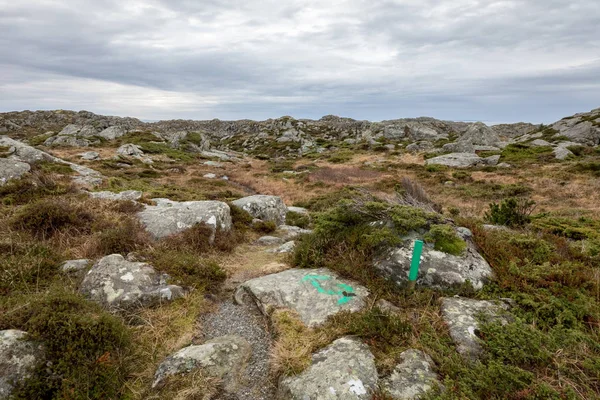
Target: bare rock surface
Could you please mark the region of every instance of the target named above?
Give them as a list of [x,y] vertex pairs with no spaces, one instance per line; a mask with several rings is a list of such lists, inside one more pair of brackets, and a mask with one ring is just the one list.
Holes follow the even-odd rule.
[[277,399],[284,400],[366,400],[371,398],[372,393],[377,387],[378,378],[373,356],[367,346],[356,339],[349,337],[342,337],[312,356],[312,364],[308,369],[298,375],[284,378],[280,381]]
[[252,217],[260,219],[264,221],[271,221],[279,225],[285,224],[287,209],[281,197],[265,195],[254,195],[238,199],[231,203],[241,208],[249,213]]
[[478,358],[483,350],[480,344],[480,340],[476,333],[479,325],[478,318],[480,315],[492,321],[499,321],[503,323],[509,323],[510,317],[505,311],[509,308],[507,304],[503,303],[496,304],[490,301],[469,299],[460,297],[453,297],[451,298],[442,298],[442,305],[441,309],[443,318],[449,328],[451,337],[457,346],[457,351],[466,359],[474,360]]
[[247,281],[238,287],[235,294],[235,298],[238,304],[244,304],[250,297],[264,314],[268,316],[272,309],[285,308],[295,310],[305,324],[312,327],[323,323],[329,316],[334,315],[342,311],[358,311],[366,305],[366,299],[369,294],[368,290],[355,282],[340,278],[336,273],[324,268],[319,269],[292,269],[278,273],[264,276]]
[[480,165],[485,164],[484,160],[476,154],[472,153],[466,153],[452,153],[439,156],[431,158],[425,161],[426,165],[442,165],[450,167],[463,168],[473,167]]
[[9,399],[14,389],[14,384],[22,382],[31,376],[32,371],[44,361],[44,349],[43,345],[27,339],[27,333],[19,330],[10,329],[0,331],[0,400]]
[[181,232],[199,223],[204,223],[211,227],[216,231],[217,229],[230,230],[232,225],[230,209],[226,203],[218,201],[196,201],[178,202],[167,199],[153,199],[157,205],[153,206],[146,205],[144,210],[136,214],[148,231],[156,238],[160,238]]
[[183,290],[180,286],[166,284],[166,276],[159,275],[148,263],[127,261],[124,257],[118,254],[113,254],[104,257],[94,264],[83,280],[80,291],[94,301],[105,306],[110,309],[122,309],[153,305],[162,302],[171,301],[183,295]]
[[0,158],[0,186],[4,185],[10,180],[17,179],[25,175],[31,170],[31,166],[27,163],[11,159],[4,158]]
[[426,393],[435,388],[443,388],[436,373],[433,370],[433,360],[421,350],[409,349],[400,354],[401,361],[395,368],[390,376],[382,380],[382,388],[395,400],[410,400],[419,399]]
[[100,199],[115,200],[127,200],[134,201],[139,200],[142,196],[144,192],[132,190],[128,190],[122,192],[116,193],[108,191],[92,192],[88,192],[91,197]]
[[90,265],[91,261],[88,259],[77,259],[75,260],[68,260],[63,263],[60,268],[62,272],[70,273],[74,272],[78,272],[83,270],[85,269]]

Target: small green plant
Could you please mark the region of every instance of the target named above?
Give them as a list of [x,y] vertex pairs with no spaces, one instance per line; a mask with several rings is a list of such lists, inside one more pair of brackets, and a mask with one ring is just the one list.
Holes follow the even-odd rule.
[[485,213],[485,219],[489,222],[493,224],[509,226],[522,226],[528,224],[531,220],[531,215],[535,208],[535,202],[524,198],[510,198],[502,201],[500,204],[496,203],[491,203],[489,206],[489,211]]
[[289,211],[286,215],[286,224],[288,225],[297,226],[301,228],[307,228],[310,224],[310,216],[305,214]]
[[264,233],[266,233],[265,234],[274,232],[277,228],[277,225],[272,221],[256,221],[252,223],[252,228],[255,232]]
[[458,256],[463,253],[467,246],[465,241],[458,236],[452,226],[448,225],[432,225],[428,233],[424,235],[424,239],[426,242],[434,244],[434,249],[439,251]]

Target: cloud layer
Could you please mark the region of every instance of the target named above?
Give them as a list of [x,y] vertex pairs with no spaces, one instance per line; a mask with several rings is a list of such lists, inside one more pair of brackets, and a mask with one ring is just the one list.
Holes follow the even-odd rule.
[[100,113],[152,119],[177,118],[208,119],[261,119],[286,115],[313,118],[331,114],[374,120],[426,115],[446,119],[497,122],[550,122],[572,113],[600,107],[600,3],[596,0],[322,0],[155,0],[149,1],[127,0],[0,0],[0,110],[41,109],[85,109]]

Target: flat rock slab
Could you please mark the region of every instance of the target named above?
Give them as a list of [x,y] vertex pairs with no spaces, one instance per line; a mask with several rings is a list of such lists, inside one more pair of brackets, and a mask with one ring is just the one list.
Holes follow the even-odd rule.
[[265,246],[281,245],[284,242],[282,238],[271,236],[263,236],[258,239],[255,242],[256,245]]
[[[467,243],[467,248],[462,255],[457,256],[435,250],[427,246],[423,248],[419,273],[416,283],[419,285],[432,287],[440,289],[446,289],[459,286],[470,280],[473,287],[478,291],[493,275],[493,271],[487,262],[478,252],[468,235],[461,235]],[[387,277],[402,286],[408,282],[408,276],[412,259],[413,243],[407,244],[400,247],[393,249],[383,258],[375,262],[375,267]]]
[[118,193],[108,191],[94,192],[89,192],[89,195],[94,198],[112,200],[129,200],[134,201],[139,200],[142,196],[144,192],[132,190],[129,190]]
[[152,234],[155,238],[160,238],[172,235],[186,230],[199,223],[204,223],[211,227],[216,231],[217,229],[230,230],[232,225],[230,209],[226,203],[218,201],[196,201],[178,202],[165,199],[153,199],[157,205],[155,206],[146,206],[145,209],[137,214],[138,217],[148,232]]
[[295,241],[289,241],[274,249],[270,249],[266,251],[270,253],[281,254],[285,254],[293,252],[295,248]]
[[315,326],[324,322],[329,316],[334,315],[342,311],[358,311],[364,307],[369,293],[367,289],[355,282],[349,280],[341,279],[336,273],[324,268],[319,269],[293,269],[249,280],[238,287],[235,294],[235,299],[239,304],[243,304],[247,295],[253,299],[264,314],[268,316],[272,309],[281,308],[288,308],[296,311],[307,326]]
[[248,212],[252,217],[260,219],[264,221],[270,221],[274,222],[278,225],[281,225],[285,223],[287,208],[281,198],[277,196],[261,195],[254,195],[238,199],[232,202],[235,206],[239,207]]
[[74,260],[68,260],[63,263],[60,268],[62,272],[68,273],[72,273],[81,271],[87,268],[90,264],[91,263],[89,259],[78,259]]
[[394,400],[408,400],[419,399],[427,392],[435,388],[443,389],[437,375],[433,370],[433,360],[426,354],[420,350],[410,349],[403,352],[400,356],[401,362],[395,368],[391,375],[382,381],[382,387]]
[[19,383],[30,377],[32,372],[44,359],[44,347],[39,343],[27,340],[27,333],[19,330],[11,330],[0,331],[0,400],[8,399],[13,391],[15,383]]
[[479,325],[478,318],[480,315],[492,321],[498,321],[502,323],[508,323],[511,317],[505,312],[510,307],[506,304],[502,303],[496,304],[489,301],[455,297],[451,298],[442,298],[442,305],[441,309],[443,318],[449,328],[451,337],[457,346],[457,350],[465,359],[476,360],[480,355],[482,351],[479,338],[476,334]]
[[286,225],[281,225],[277,228],[281,233],[282,237],[285,241],[289,241],[296,238],[301,235],[310,234],[314,231],[308,229],[304,229],[296,226]]
[[485,164],[485,161],[477,155],[473,153],[451,153],[436,157],[426,160],[426,165],[444,165],[449,167],[464,168],[473,167],[479,165]]
[[280,382],[277,398],[281,400],[363,400],[371,399],[372,393],[376,388],[378,376],[374,361],[374,357],[366,345],[355,339],[348,337],[342,337],[312,356],[312,365],[305,371],[298,375],[284,378]]
[[13,179],[17,179],[28,173],[31,169],[31,166],[27,163],[11,159],[0,158],[0,186],[4,185],[9,181]]
[[118,254],[114,254],[104,257],[94,264],[83,280],[80,290],[92,300],[110,309],[127,308],[152,305],[162,302],[170,301],[183,296],[183,289],[178,286],[166,284],[164,276],[159,275],[148,263],[127,261],[124,257]]
[[152,387],[158,387],[163,386],[167,377],[175,375],[188,373],[196,369],[202,369],[207,375],[222,379],[225,392],[234,392],[239,385],[241,376],[246,367],[247,362],[251,354],[251,345],[244,339],[233,334],[212,339],[201,345],[191,345],[180,350],[166,358],[159,366],[155,374],[155,378]]

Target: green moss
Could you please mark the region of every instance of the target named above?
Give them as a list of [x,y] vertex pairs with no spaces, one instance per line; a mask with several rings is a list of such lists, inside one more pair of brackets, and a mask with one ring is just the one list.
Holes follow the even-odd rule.
[[516,143],[514,144],[510,144],[502,150],[500,161],[510,163],[529,162],[533,161],[538,162],[550,162],[554,160],[553,148],[549,146],[543,146],[531,147],[525,144]]
[[41,161],[36,164],[36,168],[46,173],[54,173],[66,175],[71,175],[75,173],[71,167],[71,166],[66,164],[53,162]]
[[52,133],[47,134],[37,135],[27,140],[28,144],[32,146],[36,146],[43,145],[45,141],[55,135]]
[[45,175],[36,174],[36,175],[16,180],[12,180],[3,186],[0,186],[0,196],[3,205],[16,205],[34,202],[42,198],[52,196],[58,196],[73,192],[75,189],[72,185],[59,182]]
[[459,237],[450,225],[432,225],[428,233],[424,235],[424,239],[426,242],[434,244],[434,249],[440,251],[458,256],[462,254],[467,247],[466,242]]
[[351,160],[355,153],[354,151],[346,149],[341,149],[329,155],[327,158],[331,163],[345,163]]

